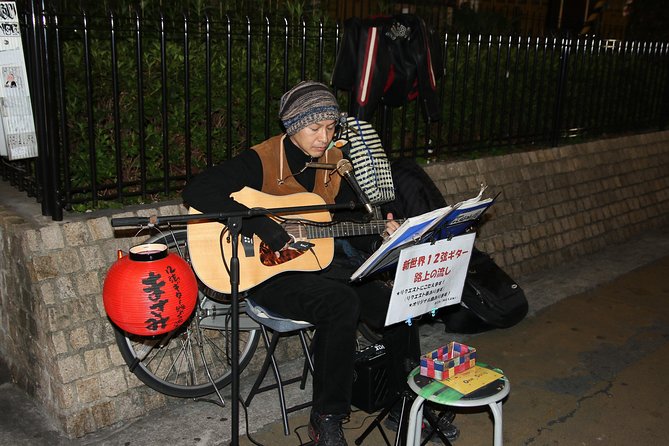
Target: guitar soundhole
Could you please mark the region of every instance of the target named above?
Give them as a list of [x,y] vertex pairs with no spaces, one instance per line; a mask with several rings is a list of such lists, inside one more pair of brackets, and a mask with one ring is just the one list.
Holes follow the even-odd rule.
[[260,250],[260,259],[262,264],[266,266],[276,266],[282,264],[291,260],[303,254],[305,252],[292,249],[288,249],[280,251],[280,255],[278,258],[276,255],[266,243],[261,242],[259,250]]

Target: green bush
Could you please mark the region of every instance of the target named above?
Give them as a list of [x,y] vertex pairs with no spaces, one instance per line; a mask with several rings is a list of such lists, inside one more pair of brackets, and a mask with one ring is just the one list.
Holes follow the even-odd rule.
[[[117,180],[125,185],[122,194],[127,202],[152,199],[165,192],[162,183],[164,174],[170,177],[169,191],[176,191],[182,186],[188,172],[197,172],[210,162],[217,163],[281,130],[276,116],[280,95],[303,77],[329,82],[329,75],[322,72],[335,64],[334,27],[327,22],[290,20],[287,40],[273,37],[269,45],[270,60],[264,63],[267,51],[266,23],[230,17],[223,20],[192,18],[188,21],[188,86],[184,51],[183,20],[167,24],[162,41],[157,21],[142,21],[142,58],[138,67],[136,32],[132,16],[117,18],[118,28],[115,35],[116,71],[112,65],[111,30],[105,17],[89,17],[87,33],[76,17],[60,26],[63,35],[62,54],[64,95],[61,99],[65,105],[67,136],[63,162],[67,165],[74,202],[83,201],[88,206],[101,206],[105,203],[89,203],[91,189],[96,186],[99,200],[118,200],[115,188]],[[284,32],[285,21],[272,20],[270,33],[279,35]],[[140,109],[137,73],[141,73],[143,105]],[[140,196],[142,179],[147,181],[150,196]],[[318,48],[318,26],[322,26],[324,48]],[[247,25],[251,27],[252,38],[246,42]],[[87,82],[90,78],[91,84],[89,109]],[[114,76],[117,80],[118,96],[114,95]],[[188,97],[190,110],[187,117],[185,103]],[[85,118],[93,116],[93,123]]]
[[[99,6],[98,14],[87,15],[87,30],[80,14],[59,17],[59,35],[61,42],[63,94],[57,98],[64,108],[61,158],[67,183],[65,201],[79,210],[175,197],[189,175],[226,159],[281,130],[276,116],[281,93],[303,78],[329,82],[335,58],[336,25],[304,7],[314,2],[286,2],[283,9],[266,10],[266,2],[249,16],[224,12],[236,2],[211,3],[191,2],[192,15],[188,16],[188,61],[185,57],[183,6],[160,8],[150,1],[138,12],[110,1]],[[378,130],[385,129],[386,149],[391,157],[402,156],[442,158],[483,156],[551,142],[554,137],[577,137],[645,128],[658,122],[667,72],[666,51],[649,44],[610,48],[595,39],[568,42],[571,55],[564,59],[559,39],[531,39],[505,35],[485,35],[463,33],[445,35],[444,77],[437,86],[443,97],[443,120],[427,125],[415,100],[400,109],[378,111],[373,123]],[[467,17],[456,22],[459,30],[509,27],[493,17],[485,27],[483,18]],[[115,45],[112,49],[109,19],[104,13],[108,7],[119,7],[115,16]],[[141,19],[142,58],[137,62],[136,13]],[[338,93],[342,110],[348,109],[348,92]],[[162,37],[159,15],[165,17]],[[269,23],[271,40],[265,34]],[[115,76],[119,90],[114,95]]]

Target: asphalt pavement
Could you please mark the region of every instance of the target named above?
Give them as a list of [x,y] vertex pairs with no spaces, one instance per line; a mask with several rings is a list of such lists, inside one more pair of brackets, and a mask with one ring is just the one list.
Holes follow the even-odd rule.
[[[504,370],[512,385],[511,393],[504,403],[504,440],[507,445],[654,445],[667,443],[666,425],[669,418],[668,402],[662,396],[669,393],[669,382],[664,371],[669,366],[669,228],[647,232],[632,240],[526,277],[516,278],[528,297],[531,308],[527,318],[512,328],[473,335],[446,333],[442,324],[437,321],[421,326],[421,341],[424,352],[454,340],[477,347],[478,359]],[[66,438],[36,402],[11,383],[5,366],[0,360],[0,445],[195,445],[202,446],[230,444],[231,435],[229,394],[224,393],[225,407],[207,401],[171,400],[169,406],[136,420],[111,427],[78,439]],[[249,410],[247,427],[245,413],[240,409],[240,445],[299,445],[307,441],[306,428],[308,409],[293,414],[290,421],[291,435],[284,436],[276,396],[269,392],[255,399]],[[492,422],[487,410],[457,410],[456,423],[462,431],[454,446],[492,444]],[[351,446],[376,415],[355,409],[345,427],[345,433]],[[292,386],[287,395],[289,402],[307,401],[311,393]],[[385,444],[379,432],[375,430],[362,444],[374,446]],[[242,394],[249,390],[250,382],[240,382]],[[284,365],[298,371],[302,363],[294,362]]]

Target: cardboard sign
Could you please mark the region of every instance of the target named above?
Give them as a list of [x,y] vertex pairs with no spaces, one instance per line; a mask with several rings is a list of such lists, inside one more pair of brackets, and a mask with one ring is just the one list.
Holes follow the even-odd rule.
[[475,366],[475,367],[440,381],[445,385],[456,390],[463,395],[466,395],[485,386],[486,385],[503,377],[504,375],[491,369],[479,366]]

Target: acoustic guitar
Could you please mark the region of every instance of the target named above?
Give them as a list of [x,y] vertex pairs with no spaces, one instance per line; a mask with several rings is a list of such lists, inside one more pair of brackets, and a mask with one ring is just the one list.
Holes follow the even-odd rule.
[[[240,236],[238,255],[240,268],[239,291],[245,291],[278,274],[289,271],[317,271],[325,268],[332,262],[334,254],[334,238],[362,235],[381,234],[385,229],[387,220],[373,220],[366,223],[344,222],[332,222],[330,213],[326,210],[295,214],[284,214],[272,218],[283,226],[287,232],[293,236],[297,242],[304,242],[300,249],[286,249],[280,252],[279,257],[263,242],[256,236],[251,237]],[[187,224],[187,237],[192,265],[198,278],[208,287],[220,293],[231,294],[229,268],[232,255],[232,245],[227,228],[223,223],[211,221],[198,221]],[[301,206],[324,205],[324,199],[313,193],[306,192],[282,196],[275,196],[247,187],[230,195],[234,200],[250,208],[263,208],[268,209]],[[198,210],[191,208],[189,214],[200,214]]]

